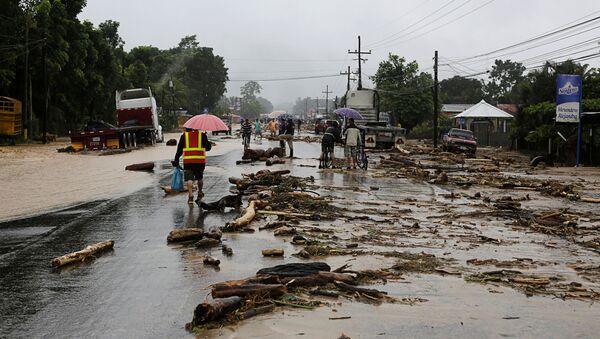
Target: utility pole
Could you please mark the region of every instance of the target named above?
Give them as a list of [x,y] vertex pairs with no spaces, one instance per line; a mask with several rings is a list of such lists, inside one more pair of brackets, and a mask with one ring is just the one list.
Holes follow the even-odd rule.
[[[47,141],[47,125],[49,102],[49,91],[48,82],[47,57],[47,44],[45,41],[42,48],[42,69],[43,77],[44,99],[44,107],[42,125],[42,142],[45,144]],[[47,30],[45,30],[45,37],[47,37]]]
[[25,41],[24,45],[25,47],[25,67],[24,76],[25,80],[24,95],[24,105],[22,114],[22,118],[27,131],[25,139],[29,138],[32,132],[31,124],[31,120],[28,114],[29,112],[29,75],[29,13],[28,9],[25,16]]
[[350,66],[348,66],[346,72],[340,72],[340,75],[347,75],[347,91],[350,91],[350,81],[353,80],[357,80],[351,77],[352,74],[356,74],[350,71]]
[[433,122],[433,138],[434,148],[437,148],[438,122],[438,110],[439,106],[438,99],[438,52],[436,49],[434,57],[434,78],[433,99],[434,103]]
[[362,89],[362,74],[361,63],[367,61],[367,59],[364,59],[360,56],[363,54],[371,54],[371,50],[370,49],[367,53],[366,51],[361,51],[361,39],[359,35],[358,38],[358,50],[352,51],[348,50],[348,54],[357,54],[359,58],[354,60],[358,60],[358,82],[357,89],[360,90]]
[[316,101],[316,115],[319,115],[319,99],[317,96]]
[[305,111],[304,118],[307,119],[308,117],[308,102],[310,98],[308,97],[306,97],[305,100]]
[[329,117],[328,114],[329,114],[328,107],[328,95],[334,92],[329,91],[328,88],[328,84],[326,87],[326,91],[322,91],[322,93],[326,94],[326,108],[325,113],[327,117]]

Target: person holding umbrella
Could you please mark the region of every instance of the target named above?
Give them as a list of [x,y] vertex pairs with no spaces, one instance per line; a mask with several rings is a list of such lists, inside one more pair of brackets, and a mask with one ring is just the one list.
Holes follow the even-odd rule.
[[356,126],[352,117],[348,121],[348,126],[344,132],[345,140],[345,146],[344,150],[345,156],[347,160],[348,168],[356,169],[356,157],[357,147],[361,144],[361,139],[360,130]]
[[194,201],[193,198],[193,182],[198,181],[198,193],[196,202],[199,206],[204,195],[203,190],[203,174],[206,162],[206,152],[211,150],[211,145],[205,132],[201,132],[190,128],[186,128],[180,138],[174,160],[172,163],[174,167],[178,167],[180,158],[183,155],[184,177],[186,183],[188,194],[188,204],[192,205]]
[[197,115],[189,119],[184,125],[185,130],[180,138],[174,160],[172,162],[173,167],[179,167],[179,161],[181,157],[183,158],[184,176],[188,192],[188,204],[193,205],[193,181],[198,181],[198,195],[195,202],[200,206],[200,202],[204,196],[203,189],[203,174],[206,163],[206,152],[210,151],[212,146],[205,131],[218,131],[227,130],[227,125],[219,118],[213,115],[208,114],[206,109],[205,114]]

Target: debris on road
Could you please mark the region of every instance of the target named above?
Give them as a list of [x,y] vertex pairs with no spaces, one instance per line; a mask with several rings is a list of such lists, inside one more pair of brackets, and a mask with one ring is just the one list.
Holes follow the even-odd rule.
[[106,251],[112,250],[114,245],[114,240],[106,240],[99,243],[94,244],[86,247],[82,250],[64,255],[60,257],[55,258],[51,261],[52,267],[61,267],[68,264],[80,262],[84,262],[89,259],[95,259],[95,255],[99,254]]
[[146,163],[142,163],[132,164],[125,167],[125,170],[132,171],[152,171],[154,168],[154,162],[144,162]]

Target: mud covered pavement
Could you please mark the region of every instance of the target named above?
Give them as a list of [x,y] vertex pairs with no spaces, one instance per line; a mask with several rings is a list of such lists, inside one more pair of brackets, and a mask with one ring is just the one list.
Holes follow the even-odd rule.
[[[291,171],[290,175],[310,179],[300,185],[312,197],[298,204],[296,199],[278,199],[241,229],[223,233],[219,246],[197,247],[192,242],[167,244],[167,235],[174,229],[198,227],[210,234],[244,214],[233,209],[200,214],[197,207],[187,208],[185,195],[164,197],[158,186],[167,182],[167,161],[154,171],[154,185],[127,197],[92,203],[75,209],[0,225],[2,256],[0,260],[2,336],[25,337],[42,335],[69,336],[190,337],[184,326],[192,320],[196,306],[210,300],[211,287],[220,282],[249,278],[262,269],[282,264],[323,262],[338,273],[351,276],[358,291],[346,290],[330,280],[312,286],[292,288],[289,281],[283,282],[289,290],[275,302],[255,299],[255,306],[267,306],[268,312],[243,321],[240,315],[252,306],[193,330],[200,337],[337,338],[343,333],[352,338],[443,337],[593,337],[600,329],[599,318],[600,236],[597,197],[600,176],[594,170],[528,168],[527,161],[509,153],[480,151],[476,160],[434,151],[423,145],[413,145],[399,151],[369,153],[369,171],[317,170],[319,144],[295,143],[297,158],[268,169]],[[266,168],[264,162],[234,165],[241,157],[241,150],[210,159],[205,182],[206,201],[214,201],[229,193],[229,177],[240,177]],[[115,240],[114,251],[85,264],[57,271],[50,268],[50,259],[106,239]],[[283,249],[282,256],[262,256],[266,249]],[[203,263],[208,255],[220,261],[218,266]],[[274,147],[278,143],[265,141],[259,147]],[[247,207],[249,195],[244,196],[243,207]],[[375,289],[380,295],[364,292]],[[222,250],[225,244],[232,253]]]

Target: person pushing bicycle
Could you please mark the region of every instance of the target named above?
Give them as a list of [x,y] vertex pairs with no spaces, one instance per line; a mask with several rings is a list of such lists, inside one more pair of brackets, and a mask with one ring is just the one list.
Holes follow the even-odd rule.
[[[328,153],[331,159],[332,164],[335,158],[334,155],[334,147],[336,142],[341,143],[342,141],[340,134],[339,126],[337,121],[333,121],[330,126],[328,126],[323,135],[321,146],[321,152],[320,159],[322,165],[325,154]],[[319,165],[320,168],[325,166]]]
[[252,125],[249,120],[250,119],[245,119],[245,120],[242,124],[241,128],[243,144],[244,146],[244,150],[248,148],[249,147],[252,130],[253,129]]

